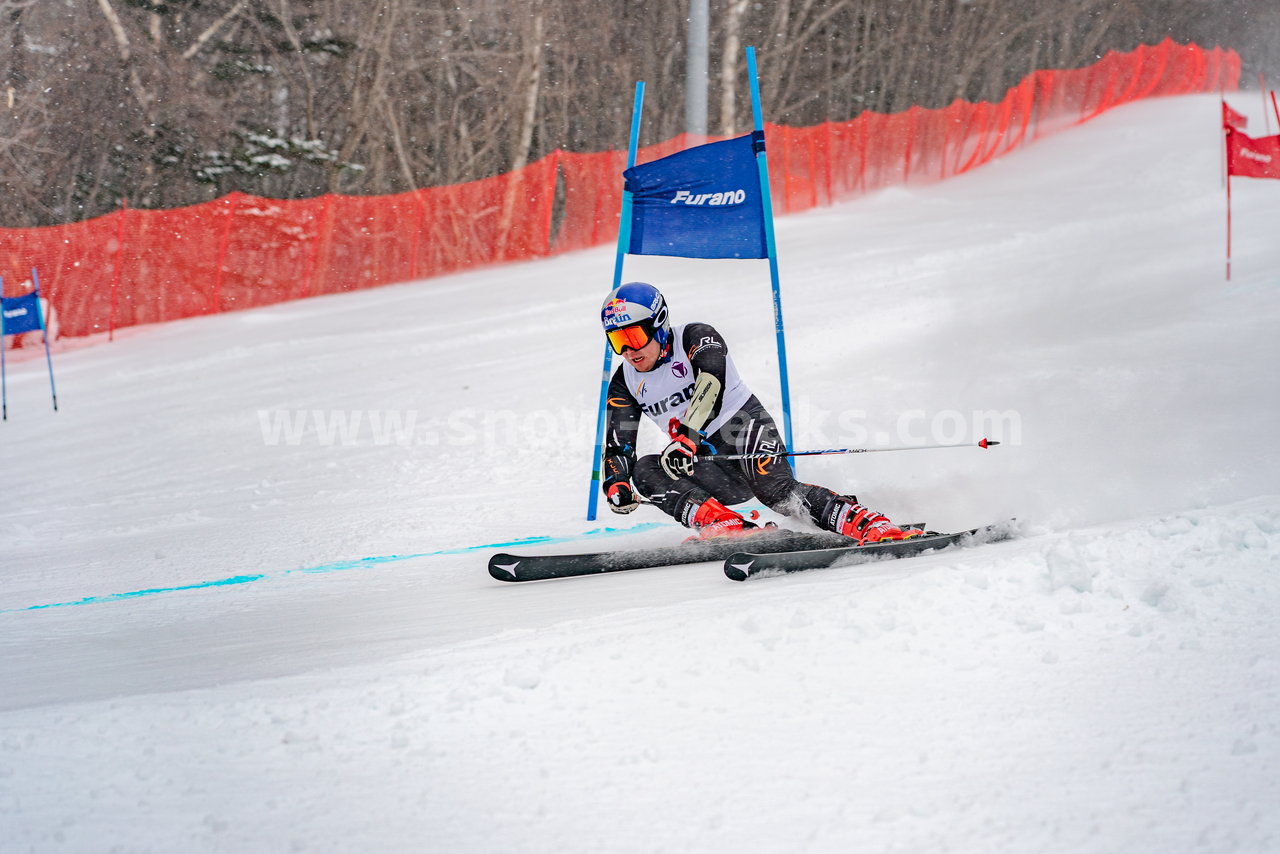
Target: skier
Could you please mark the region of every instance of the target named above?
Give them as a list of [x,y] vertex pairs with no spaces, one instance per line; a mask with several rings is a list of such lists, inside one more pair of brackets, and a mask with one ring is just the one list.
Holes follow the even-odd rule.
[[[664,296],[650,283],[630,282],[612,291],[603,304],[601,319],[611,348],[624,359],[608,385],[603,491],[612,512],[629,514],[639,506],[638,493],[703,538],[738,535],[757,526],[726,506],[757,498],[772,510],[787,516],[806,513],[820,528],[846,535],[861,544],[904,539],[924,533],[920,529],[901,529],[884,516],[860,504],[854,496],[840,495],[826,488],[796,481],[783,454],[787,451],[771,416],[740,378],[721,335],[709,324],[694,322],[672,328]],[[642,412],[669,434],[672,440],[661,453],[637,458],[635,449]],[[694,457],[719,453],[774,455],[760,459],[694,462]]]

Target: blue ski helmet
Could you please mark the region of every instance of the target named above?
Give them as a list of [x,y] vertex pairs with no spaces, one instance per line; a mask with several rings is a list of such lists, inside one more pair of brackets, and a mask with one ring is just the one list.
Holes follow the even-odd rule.
[[604,329],[614,353],[621,354],[624,348],[640,349],[655,338],[664,352],[671,339],[671,330],[666,302],[660,291],[651,284],[640,282],[631,282],[622,285],[610,293],[603,304],[601,318]]

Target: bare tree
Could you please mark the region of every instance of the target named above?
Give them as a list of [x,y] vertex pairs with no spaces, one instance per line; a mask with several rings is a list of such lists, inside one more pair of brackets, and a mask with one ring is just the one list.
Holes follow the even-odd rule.
[[730,0],[723,12],[724,28],[723,47],[720,54],[720,67],[719,84],[721,88],[720,115],[721,133],[732,138],[736,133],[736,116],[737,90],[739,86],[739,56],[742,50],[741,39],[742,21],[750,0]]
[[[277,198],[303,198],[331,191],[373,195],[477,179],[520,168],[556,149],[591,151],[625,148],[633,83],[647,81],[643,144],[670,138],[682,130],[686,0],[536,0],[517,8],[502,0],[0,0],[0,43],[7,47],[0,98],[0,225],[40,225],[71,221],[115,211],[126,197],[132,206],[165,207],[200,202],[234,190]],[[1272,0],[1087,0],[1036,4],[1017,0],[714,0],[716,82],[714,126],[729,135],[742,130],[742,44],[758,47],[766,119],[791,126],[850,119],[861,112],[942,106],[957,98],[993,100],[1035,68],[1085,66],[1107,52],[1175,39],[1245,47],[1247,83],[1261,70],[1280,78],[1280,7]]]
[[514,172],[524,167],[529,161],[536,120],[541,78],[544,41],[544,14],[539,1],[532,12],[525,46],[523,50],[524,61],[518,86],[524,90],[523,106],[515,150],[510,170]]

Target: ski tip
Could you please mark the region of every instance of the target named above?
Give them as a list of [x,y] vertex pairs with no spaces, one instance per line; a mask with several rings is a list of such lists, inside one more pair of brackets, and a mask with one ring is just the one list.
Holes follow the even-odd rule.
[[488,563],[488,570],[490,575],[497,580],[510,582],[519,580],[517,573],[517,568],[520,562],[520,558],[507,554],[496,554],[491,557]]
[[750,576],[750,569],[755,559],[746,553],[736,553],[725,560],[723,569],[725,574],[730,580],[739,581],[744,581]]

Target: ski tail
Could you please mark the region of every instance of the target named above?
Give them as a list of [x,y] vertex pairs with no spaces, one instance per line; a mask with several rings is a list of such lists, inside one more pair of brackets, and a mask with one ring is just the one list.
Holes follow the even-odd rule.
[[767,554],[744,552],[735,553],[725,560],[723,571],[730,580],[741,581],[754,577],[865,563],[877,560],[908,557],[953,546],[964,547],[1010,539],[1014,533],[1012,523],[1000,523],[953,533],[927,532],[923,535],[902,540],[827,548],[796,550]]

